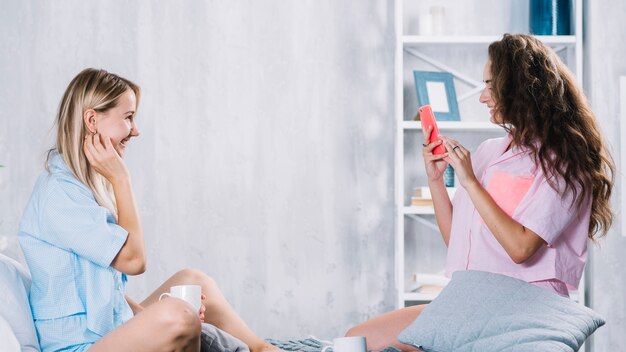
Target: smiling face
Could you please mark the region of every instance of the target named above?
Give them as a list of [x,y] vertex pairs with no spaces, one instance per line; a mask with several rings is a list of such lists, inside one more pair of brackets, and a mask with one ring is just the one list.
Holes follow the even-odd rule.
[[488,60],[484,67],[483,76],[483,80],[485,84],[485,87],[481,93],[479,100],[481,103],[486,104],[489,109],[490,115],[490,121],[495,124],[502,123],[502,119],[495,111],[495,107],[496,103],[491,94],[492,90],[492,83],[491,64]]
[[100,134],[104,137],[110,137],[113,146],[120,156],[123,156],[126,145],[131,138],[139,136],[140,133],[135,123],[136,101],[135,93],[129,89],[118,98],[116,106],[103,112],[98,112],[95,114],[96,126],[96,132]]

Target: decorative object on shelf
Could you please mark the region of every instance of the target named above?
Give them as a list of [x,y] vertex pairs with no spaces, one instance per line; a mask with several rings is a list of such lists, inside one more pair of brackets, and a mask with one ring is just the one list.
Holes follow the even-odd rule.
[[[411,197],[411,206],[433,206],[432,196],[431,195],[430,188],[427,186],[415,187],[415,195]],[[452,187],[447,187],[446,189],[449,196],[451,200],[455,194],[456,188]]]
[[571,33],[570,17],[571,13],[571,0],[530,0],[529,4],[530,28],[530,33],[537,35],[570,35]]
[[443,35],[445,26],[444,22],[445,14],[445,7],[441,6],[432,6],[429,10],[431,16],[432,34],[435,35]]
[[412,282],[409,291],[411,292],[426,293],[437,294],[443,290],[450,280],[442,274],[440,274],[413,273],[412,278]]
[[433,205],[432,198],[430,193],[430,189],[427,187],[416,187],[415,190],[415,194],[411,199],[411,206],[428,206],[432,207]]
[[432,6],[428,12],[421,13],[418,17],[418,23],[417,34],[424,36],[439,35],[443,35],[445,26],[444,25],[445,8],[442,6]]
[[420,106],[429,104],[431,106],[437,120],[446,121],[460,121],[460,117],[454,84],[453,75],[448,72],[414,71],[413,70],[418,103]]
[[444,177],[444,183],[446,187],[454,187],[455,182],[454,181],[454,170],[450,163],[448,164],[444,172],[443,179]]

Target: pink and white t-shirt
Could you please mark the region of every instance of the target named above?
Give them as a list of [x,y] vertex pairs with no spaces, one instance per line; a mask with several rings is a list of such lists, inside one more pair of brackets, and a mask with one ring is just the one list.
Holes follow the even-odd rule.
[[[571,206],[572,195],[568,193],[563,198],[548,183],[540,167],[536,167],[530,153],[526,150],[514,147],[506,151],[512,140],[510,134],[505,137],[488,140],[482,143],[472,155],[472,165],[478,179],[497,204],[515,220],[544,239],[548,245],[542,247],[524,263],[516,264],[496,239],[483,221],[466,191],[460,186],[453,200],[453,213],[446,268],[447,276],[458,270],[479,270],[503,274],[529,282],[563,295],[567,295],[566,284],[570,289],[578,287],[587,257],[587,239],[591,208],[591,199],[584,201],[581,207]],[[564,182],[558,182],[560,189]]]

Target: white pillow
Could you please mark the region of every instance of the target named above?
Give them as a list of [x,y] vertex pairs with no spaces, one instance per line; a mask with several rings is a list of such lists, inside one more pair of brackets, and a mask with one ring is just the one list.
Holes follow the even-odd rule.
[[26,351],[31,352],[40,350],[28,299],[28,294],[30,287],[30,275],[25,267],[14,260],[0,253],[0,317],[4,319],[10,326],[14,335],[19,342],[22,351]]
[[7,352],[20,352],[20,345],[12,330],[10,326],[6,320],[0,316],[0,341],[2,341],[2,351]]

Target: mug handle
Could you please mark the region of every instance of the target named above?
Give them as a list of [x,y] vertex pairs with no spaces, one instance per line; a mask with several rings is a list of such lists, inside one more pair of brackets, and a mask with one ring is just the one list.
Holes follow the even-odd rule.
[[159,296],[158,300],[161,301],[164,296],[172,297],[170,296],[173,296],[169,293],[165,292],[163,293]]
[[323,347],[320,352],[326,352],[326,350],[333,347],[332,345],[328,345],[324,347]]

